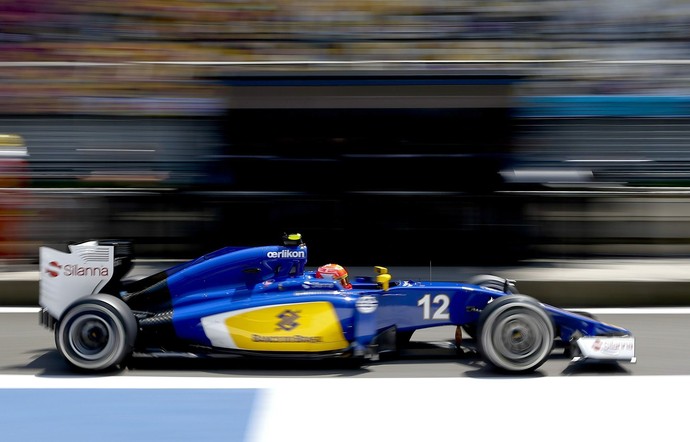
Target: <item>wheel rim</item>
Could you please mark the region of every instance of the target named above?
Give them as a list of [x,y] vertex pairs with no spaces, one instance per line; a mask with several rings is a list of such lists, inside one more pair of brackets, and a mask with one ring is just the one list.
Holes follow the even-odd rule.
[[502,357],[512,362],[527,362],[536,355],[543,346],[543,337],[548,333],[541,321],[529,314],[520,314],[501,318],[497,323],[493,333],[492,340],[497,351]]
[[123,325],[114,312],[105,306],[90,304],[84,304],[69,311],[57,330],[57,342],[58,348],[66,359],[77,368],[88,370],[102,370],[112,368],[126,353],[125,330]]
[[481,334],[481,345],[483,353],[490,362],[499,368],[511,371],[526,371],[534,369],[542,364],[551,352],[554,337],[549,318],[536,307],[525,305],[518,306],[506,304],[494,313],[484,325]]
[[76,354],[85,359],[90,361],[97,360],[112,352],[116,345],[112,337],[114,333],[111,324],[103,318],[93,314],[89,314],[78,318],[75,320],[69,330],[69,344],[71,348]]

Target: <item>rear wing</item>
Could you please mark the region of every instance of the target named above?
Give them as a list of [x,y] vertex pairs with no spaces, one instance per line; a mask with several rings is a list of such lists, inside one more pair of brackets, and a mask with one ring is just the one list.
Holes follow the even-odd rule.
[[39,247],[39,304],[55,318],[59,319],[63,312],[73,303],[79,299],[99,292],[112,278],[114,274],[114,245],[101,245],[95,240],[69,246],[69,253],[64,252],[47,247]]

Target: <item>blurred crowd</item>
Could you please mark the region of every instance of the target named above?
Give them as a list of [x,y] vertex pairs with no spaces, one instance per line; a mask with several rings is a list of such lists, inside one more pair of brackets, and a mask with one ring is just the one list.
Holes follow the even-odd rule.
[[[686,93],[688,84],[683,60],[689,59],[690,3],[683,0],[511,0],[339,0],[326,2],[318,0],[117,0],[0,0],[0,97],[3,113],[70,113],[171,115],[208,114],[222,109],[216,84],[203,79],[215,74],[248,67],[243,63],[271,63],[261,69],[285,69],[284,63],[296,62],[289,69],[314,69],[315,63],[417,60],[435,64],[434,68],[453,67],[445,62],[478,63],[500,67],[504,63],[530,62],[537,80],[526,93]],[[362,68],[352,64],[332,69]]]

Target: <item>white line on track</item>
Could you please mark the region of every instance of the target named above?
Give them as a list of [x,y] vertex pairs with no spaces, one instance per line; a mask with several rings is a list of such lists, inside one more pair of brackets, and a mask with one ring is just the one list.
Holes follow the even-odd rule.
[[41,309],[38,307],[0,307],[0,314],[5,313],[9,314],[28,313],[38,313]]
[[476,378],[469,377],[397,379],[375,378],[310,378],[306,379],[274,378],[231,378],[95,376],[69,378],[17,375],[1,375],[0,388],[9,389],[68,389],[83,388],[106,389],[168,389],[179,391],[185,389],[260,389],[245,442],[283,441],[287,433],[293,432],[299,442],[370,440],[385,438],[401,441],[429,441],[456,440],[461,435],[463,440],[506,440],[512,442],[552,441],[556,434],[559,442],[581,442],[584,434],[599,440],[685,440],[687,415],[685,408],[676,404],[672,397],[686,397],[690,388],[690,376],[599,376]]
[[644,308],[636,307],[624,308],[568,308],[565,310],[584,311],[597,315],[603,315],[610,314],[614,315],[625,314],[639,314],[643,315],[666,314],[690,314],[690,307],[642,307]]

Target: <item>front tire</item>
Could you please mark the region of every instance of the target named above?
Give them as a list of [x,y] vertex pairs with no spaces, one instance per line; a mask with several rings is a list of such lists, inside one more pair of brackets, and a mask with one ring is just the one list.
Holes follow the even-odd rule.
[[[490,289],[499,290],[505,293],[514,294],[519,294],[519,291],[515,284],[503,278],[493,275],[476,275],[468,280],[468,283]],[[474,338],[477,336],[477,324],[473,323],[462,325],[463,329],[469,337]]]
[[516,294],[520,293],[513,281],[493,275],[487,274],[482,275],[476,275],[470,278],[467,283],[491,289],[498,290],[505,293],[512,294]]
[[555,332],[551,319],[538,302],[532,298],[522,295],[507,295],[496,299],[483,310],[478,321],[477,342],[478,349],[485,361],[502,371],[517,372],[529,372],[533,371],[543,364],[549,357],[553,348]]
[[55,330],[55,338],[57,348],[65,358],[70,365],[79,370],[92,371],[104,371],[116,368],[132,353],[137,331],[136,319],[129,308],[122,300],[106,295],[97,295],[76,302],[64,313]]

